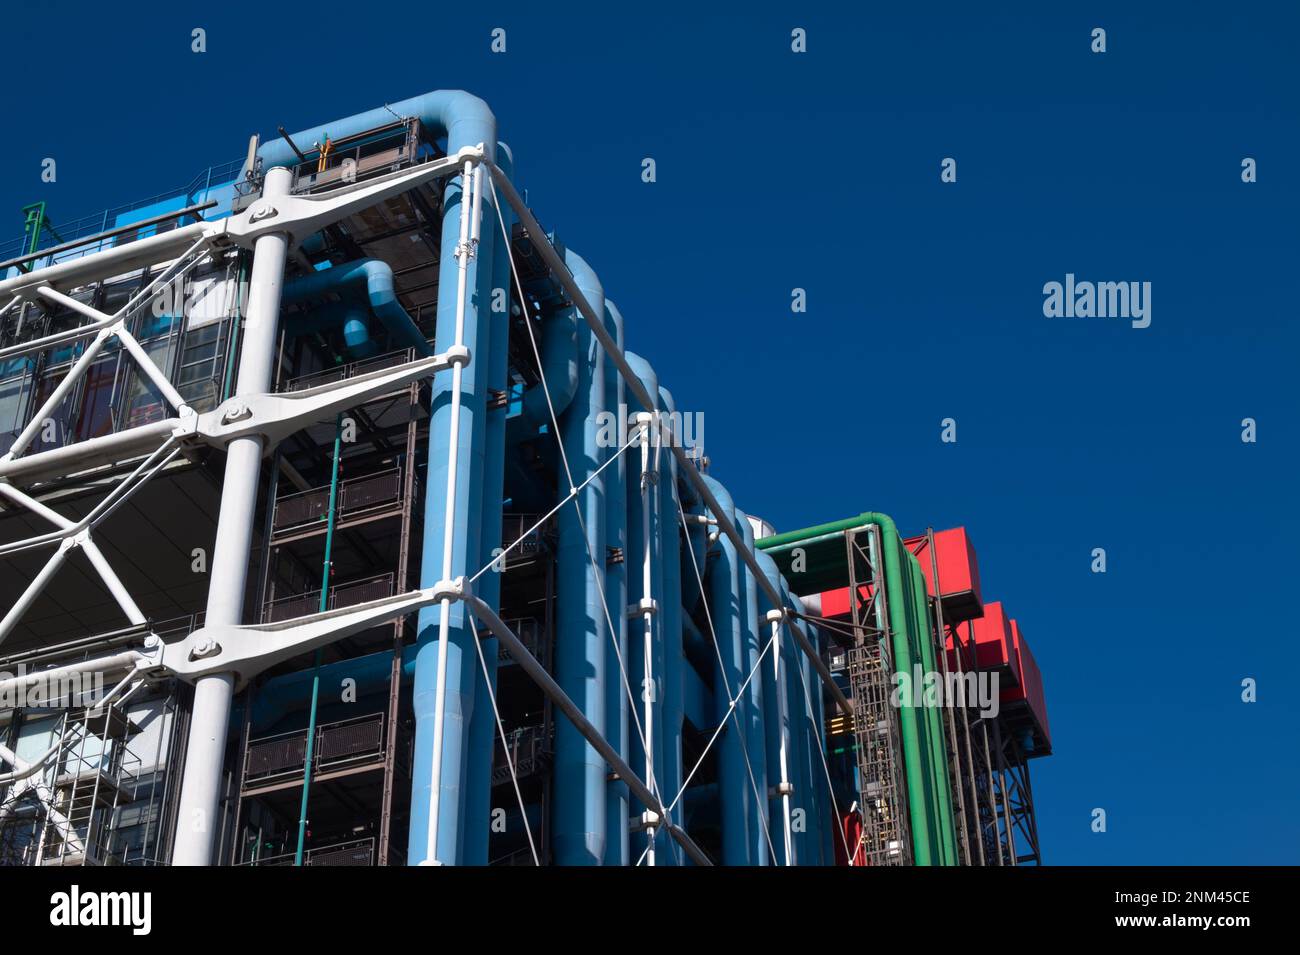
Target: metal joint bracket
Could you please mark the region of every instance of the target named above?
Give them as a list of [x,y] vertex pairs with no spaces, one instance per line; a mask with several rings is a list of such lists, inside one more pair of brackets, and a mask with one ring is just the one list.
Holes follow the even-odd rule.
[[231,398],[214,410],[200,415],[183,417],[172,433],[179,437],[197,439],[209,444],[222,446],[234,439],[256,434],[267,441],[268,449],[295,432],[311,424],[328,420],[340,411],[359,405],[389,390],[471,361],[469,349],[463,346],[454,346],[445,353],[426,357],[394,367],[296,392],[255,394]]
[[658,613],[658,603],[653,597],[643,597],[637,604],[629,605],[627,609],[627,617],[630,619],[638,617],[644,614],[648,614],[653,615]]
[[633,817],[630,821],[630,832],[639,832],[648,829],[657,827],[661,824],[662,816],[658,813],[652,810],[645,810],[640,815]]
[[783,782],[769,788],[769,797],[780,797],[794,794],[795,788],[793,782]]
[[767,612],[765,616],[765,620],[770,623],[779,623],[786,619],[788,614],[786,610],[782,609],[772,609]]
[[456,154],[315,195],[290,195],[258,198],[241,214],[224,219],[208,233],[214,243],[217,239],[246,248],[252,248],[260,237],[267,234],[285,234],[295,244],[326,227],[383,200],[403,193],[429,182],[459,174],[466,163],[482,162],[484,152],[481,146],[463,148]]
[[461,600],[466,591],[462,578],[455,581],[443,581],[430,588],[384,598],[353,606],[273,623],[252,625],[212,625],[195,630],[184,641],[163,646],[157,665],[190,682],[202,676],[215,673],[234,673],[241,683],[274,665],[306,652],[325,646],[444,600]]

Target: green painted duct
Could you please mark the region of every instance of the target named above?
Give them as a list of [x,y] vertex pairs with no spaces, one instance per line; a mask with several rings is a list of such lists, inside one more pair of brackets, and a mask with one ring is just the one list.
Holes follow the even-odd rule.
[[[847,585],[847,551],[843,543],[844,532],[872,525],[879,531],[895,672],[913,675],[913,665],[919,663],[926,673],[935,672],[935,659],[927,625],[928,611],[924,579],[915,557],[907,550],[893,520],[886,514],[867,512],[855,516],[758,540],[755,546],[771,555],[787,578],[804,584],[809,592]],[[917,865],[956,865],[957,861],[947,757],[940,713],[935,707],[915,707],[909,694],[900,699],[899,720],[905,770],[914,859]],[[803,548],[808,574],[792,573],[793,550]]]

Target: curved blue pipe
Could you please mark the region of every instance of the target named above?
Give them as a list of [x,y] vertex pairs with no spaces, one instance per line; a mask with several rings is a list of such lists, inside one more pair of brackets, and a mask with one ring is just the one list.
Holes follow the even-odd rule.
[[[482,630],[483,661],[488,675],[476,670],[475,706],[470,722],[463,853],[465,865],[484,865],[488,864],[491,811],[491,780],[497,727],[489,693],[495,694],[498,662],[498,638]],[[500,209],[506,230],[504,234],[489,200],[485,195],[481,243],[492,247],[491,269],[479,269],[478,301],[488,303],[489,346],[487,358],[488,390],[505,394],[509,386],[509,336],[510,268],[507,245],[514,212],[505,204]],[[482,525],[479,549],[482,562],[490,560],[497,549],[502,547],[502,522],[508,405],[500,403],[486,411],[484,472],[481,500]],[[501,574],[494,570],[483,575],[476,583],[477,595],[495,609],[500,607]],[[507,176],[513,176],[513,158],[507,145],[497,143],[498,163]]]
[[[661,451],[661,474],[659,483],[661,530],[662,587],[660,665],[664,686],[662,710],[663,721],[660,787],[667,805],[683,785],[682,726],[684,710],[684,667],[689,665],[685,660],[682,615],[681,523],[678,511],[677,462],[669,450]],[[658,391],[662,411],[670,415],[676,411],[672,394],[662,385]],[[680,801],[671,814],[673,821],[680,825],[684,817],[684,806]],[[664,860],[676,861],[680,855],[674,844]]]
[[[602,597],[606,551],[605,526],[605,474],[593,477],[603,459],[594,423],[605,409],[604,351],[584,320],[577,323],[580,361],[578,391],[560,423],[560,436],[575,487],[591,478],[576,498],[577,507],[569,503],[558,514],[555,679],[578,706],[598,732],[605,734],[606,627]],[[606,840],[606,763],[567,718],[557,720],[555,736],[553,858],[560,865],[598,865],[604,860]],[[566,249],[566,263],[584,296],[598,314],[604,311],[604,291],[594,271],[575,253]],[[569,485],[561,463],[560,494],[567,493]]]
[[361,304],[343,301],[330,303],[312,310],[295,314],[287,324],[288,334],[294,336],[336,328],[341,328],[347,352],[350,356],[357,358],[369,357],[378,351],[378,345],[370,338],[368,318],[370,313]]
[[[745,653],[742,680],[754,673],[745,690],[744,724],[746,731],[747,775],[751,793],[758,791],[751,804],[750,834],[753,841],[752,856],[755,865],[768,865],[771,861],[769,842],[768,783],[765,730],[763,721],[764,711],[763,683],[760,660],[767,639],[758,615],[758,583],[748,564],[742,561],[739,568],[741,587],[741,619]],[[736,524],[747,550],[754,553],[754,535],[746,513],[736,509]]]
[[[789,731],[787,757],[790,779],[794,786],[792,806],[802,817],[803,825],[795,827],[792,833],[793,850],[796,863],[802,865],[814,865],[819,854],[813,850],[814,840],[808,829],[815,826],[816,800],[815,778],[810,775],[809,722],[805,703],[803,653],[791,638],[782,643],[782,669],[787,678],[785,682],[785,702],[789,720]],[[785,606],[790,609],[794,608],[792,593],[783,578],[781,592]],[[791,626],[799,628],[801,621],[792,621]]]
[[[640,442],[624,453],[628,456],[627,479],[628,548],[627,552],[628,608],[636,606],[646,597],[658,599],[660,612],[652,616],[650,641],[653,681],[647,682],[646,664],[646,628],[641,614],[632,615],[628,625],[629,639],[628,678],[637,702],[636,711],[642,733],[647,728],[644,715],[646,694],[651,693],[651,711],[654,730],[651,754],[645,752],[640,735],[631,739],[632,767],[648,783],[653,776],[656,787],[661,789],[663,671],[657,656],[661,645],[663,598],[659,557],[659,534],[660,520],[657,491],[651,484],[649,498],[649,534],[651,579],[649,593],[645,589],[644,578],[646,541],[645,530],[645,502],[642,495],[642,473]],[[647,393],[656,397],[659,379],[649,363],[635,353],[625,352],[626,360]],[[638,401],[627,408],[629,432],[635,415],[644,411],[655,412],[657,408],[646,408]],[[643,833],[639,834],[633,851],[638,857],[646,841]],[[647,808],[634,798],[631,812],[635,817]],[[656,862],[660,859],[661,828],[655,832]],[[650,450],[653,466],[653,445]]]
[[[462,90],[439,90],[417,96],[326,124],[291,134],[291,138],[300,149],[306,149],[314,142],[323,142],[326,137],[336,141],[393,123],[394,115],[418,118],[424,127],[447,136],[447,155],[453,155],[462,147],[483,144],[490,158],[494,158],[496,140],[496,119],[484,101]],[[296,165],[299,161],[289,144],[281,138],[264,142],[257,152],[264,168]]]
[[[833,856],[826,856],[828,828],[836,823],[830,819],[828,785],[821,754],[824,749],[824,713],[821,684],[806,654],[792,644],[793,664],[800,669],[791,682],[799,717],[794,721],[798,729],[792,734],[801,740],[801,768],[804,796],[800,804],[805,813],[805,840],[799,851],[800,863],[806,865],[828,865],[833,863]],[[791,624],[800,629],[813,647],[820,651],[820,636],[805,620],[795,620]],[[801,598],[787,591],[789,607],[801,615],[804,610]]]
[[[258,733],[276,724],[288,714],[309,704],[314,670],[308,669],[281,675],[270,679],[257,689],[252,711],[252,730]],[[345,680],[350,680],[357,700],[387,688],[390,678],[393,655],[391,650],[384,650],[361,657],[343,660],[322,666],[319,671],[322,697],[335,687],[342,691]],[[409,680],[414,674],[416,648],[408,645],[403,652],[403,680]]]
[[397,299],[392,268],[378,259],[359,259],[310,273],[295,279],[284,286],[283,300],[285,304],[292,304],[350,286],[364,284],[368,301],[375,316],[383,323],[394,343],[406,347],[413,347],[422,354],[430,356],[434,352],[416,325]]
[[577,390],[579,378],[578,355],[578,317],[573,309],[564,309],[551,314],[542,322],[541,367],[546,383],[545,389],[539,381],[525,392],[522,401],[522,415],[532,425],[551,425],[551,418],[547,403],[548,394],[557,419],[565,412]]
[[[790,724],[787,708],[787,656],[784,646],[792,641],[783,629],[777,645],[769,651],[762,668],[763,701],[763,728],[768,774],[772,790],[781,782],[781,750],[783,741],[790,733]],[[793,865],[793,850],[790,858],[785,858],[785,839],[784,806],[781,795],[777,794],[768,798],[769,833],[777,854],[776,863],[780,865]],[[783,589],[784,581],[775,562],[766,552],[759,550],[755,555],[766,579],[778,593]],[[774,608],[765,591],[760,589],[758,596],[760,618],[765,617]],[[761,631],[770,639],[770,624],[763,622]],[[789,769],[790,761],[787,746],[786,763],[786,779],[790,779]]]
[[[718,553],[707,579],[708,600],[721,662],[714,679],[715,717],[720,725],[725,718],[726,726],[718,740],[718,787],[722,827],[722,861],[724,865],[750,865],[753,842],[749,830],[752,799],[743,749],[745,732],[744,695],[736,705],[738,719],[729,716],[728,686],[734,694],[743,679],[744,651],[740,602],[742,590],[739,557],[730,539],[722,535],[718,541]],[[730,495],[723,485],[707,475],[703,478],[728,519],[735,521],[735,508]]]
[[682,606],[687,613],[693,613],[703,593],[696,572],[697,567],[701,579],[705,576],[708,547],[709,527],[696,519],[707,515],[707,509],[701,500],[690,501],[684,492],[689,486],[689,481],[681,484],[683,510],[690,520],[686,527],[681,559],[683,578],[683,595]]
[[[628,589],[627,476],[628,460],[625,452],[606,470],[606,545],[623,553],[623,559],[609,564],[606,570],[606,606],[615,631],[606,648],[606,738],[624,760],[630,760],[629,701],[623,682],[621,669],[628,661]],[[629,864],[629,832],[630,794],[625,780],[614,778],[607,783],[607,833],[604,865],[625,866]],[[615,364],[606,361],[605,370],[606,400],[617,409],[625,404],[625,383]],[[606,298],[604,316],[606,329],[622,350],[624,344],[624,321],[615,303]],[[614,454],[622,444],[606,449],[607,455]],[[576,360],[574,367],[576,387]]]
[[[483,356],[489,354],[489,323],[480,319],[479,270],[491,270],[492,249],[481,242],[475,257],[469,260],[462,337],[473,358],[461,375],[455,505],[451,518],[453,537],[450,577],[475,573],[481,564],[481,516],[471,500],[484,481],[485,427],[488,374]],[[474,709],[479,663],[462,602],[449,607],[448,647],[437,859],[445,863],[461,862],[463,799],[460,782],[468,775],[466,738]],[[417,625],[419,647],[413,695],[416,728],[413,758],[408,865],[426,861],[430,826],[440,606],[421,610]],[[449,483],[448,452],[451,436],[453,370],[437,373],[432,386],[421,586],[433,586],[444,574],[442,554]],[[448,154],[479,143],[493,157],[497,140],[495,119],[482,101],[460,91],[441,91],[392,105],[399,115],[417,115],[425,126],[446,131]],[[444,192],[435,341],[444,349],[456,342],[459,230],[465,183],[459,175],[448,182]],[[390,110],[381,108],[334,123],[329,131],[335,140],[392,122]],[[286,144],[266,143],[259,152],[267,165],[289,165],[295,159]],[[320,141],[327,131],[322,126],[294,136],[295,141]]]

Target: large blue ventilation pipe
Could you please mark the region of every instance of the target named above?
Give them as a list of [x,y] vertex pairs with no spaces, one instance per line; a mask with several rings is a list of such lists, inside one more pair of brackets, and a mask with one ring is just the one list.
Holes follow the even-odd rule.
[[[790,652],[801,655],[798,650],[788,646],[792,641],[783,633],[776,646],[769,650],[762,667],[762,718],[768,775],[772,794],[768,801],[769,834],[777,855],[774,861],[781,865],[795,865],[793,825],[791,835],[791,851],[788,858],[785,852],[785,807],[782,795],[776,792],[777,785],[782,782],[782,765],[786,782],[792,782],[790,746],[788,742],[792,729],[787,703]],[[758,550],[756,557],[765,577],[774,590],[781,592],[785,583],[775,562],[766,552]],[[774,609],[764,591],[759,592],[760,620],[772,609],[785,610],[784,606]],[[770,625],[763,624],[764,631],[770,631]],[[791,808],[797,805],[792,798]]]
[[[763,722],[763,683],[760,668],[760,659],[766,639],[758,613],[758,583],[748,563],[741,562],[739,569],[742,590],[740,594],[741,626],[744,648],[742,681],[753,674],[744,690],[744,704],[741,714],[745,732],[746,774],[751,797],[751,817],[748,824],[752,844],[751,851],[754,864],[767,865],[771,861],[767,805],[768,779],[766,765],[766,743]],[[754,552],[754,535],[746,513],[736,509],[736,524],[747,550]],[[739,692],[739,686],[733,683],[733,692]]]
[[[558,512],[555,679],[600,734],[605,734],[606,630],[603,596],[606,554],[605,517],[605,474],[592,477],[603,462],[604,449],[598,447],[596,421],[605,408],[605,366],[603,349],[584,320],[578,322],[579,378],[575,395],[560,422],[560,438],[575,487],[591,479],[577,496],[577,507],[568,504]],[[597,865],[604,860],[607,832],[606,799],[607,764],[568,719],[559,719],[555,730],[553,857],[560,865]],[[598,313],[604,313],[604,291],[594,271],[574,252],[566,250],[565,261],[583,295]],[[569,493],[568,476],[560,463],[560,494]]]
[[383,262],[375,259],[360,259],[314,272],[287,283],[283,295],[284,304],[291,304],[303,301],[331,292],[341,292],[351,286],[363,286],[373,314],[384,324],[394,345],[413,347],[424,356],[434,353],[414,322],[396,298],[392,268]]
[[[718,551],[706,583],[709,608],[716,637],[720,665],[714,676],[715,698],[715,717],[719,724],[727,721],[718,741],[718,788],[721,805],[722,861],[724,865],[747,865],[752,863],[750,824],[752,798],[745,760],[745,737],[744,694],[739,695],[736,707],[737,718],[729,718],[729,695],[735,695],[743,679],[744,651],[741,610],[742,588],[739,557],[729,537],[718,538]],[[729,492],[713,478],[706,476],[705,481],[728,519],[735,523],[736,511]]]
[[[481,645],[484,667],[475,668],[475,705],[470,722],[470,737],[466,793],[463,862],[469,865],[487,865],[491,812],[491,777],[497,727],[491,701],[496,692],[496,675],[499,651],[497,638],[483,630]],[[509,304],[510,263],[508,253],[509,233],[515,213],[504,203],[499,210],[505,226],[504,232],[488,196],[484,198],[483,244],[491,243],[490,269],[481,267],[478,300],[488,304],[489,348],[486,358],[488,391],[505,395],[509,386]],[[502,522],[508,405],[498,401],[486,411],[483,489],[480,496],[471,496],[471,506],[483,509],[478,563],[486,563],[502,545]],[[498,568],[483,575],[476,584],[478,596],[494,608],[500,605],[501,575]],[[497,143],[497,163],[508,176],[514,177],[513,157],[505,143]]]
[[[627,488],[628,458],[624,452],[606,470],[606,544],[611,551],[620,554],[622,558],[610,561],[606,570],[606,608],[614,628],[606,647],[606,737],[622,759],[630,760],[629,701],[622,677],[622,670],[628,662],[628,577]],[[626,781],[612,777],[608,783],[605,865],[624,866],[631,862],[628,824],[631,798]],[[614,410],[615,420],[626,401],[625,382],[613,362],[605,363],[606,400]],[[605,302],[605,327],[621,350],[624,346],[624,320],[615,303],[607,298]],[[606,450],[608,454],[616,454],[625,436],[615,434],[616,446]]]
[[[453,155],[463,147],[483,144],[490,158],[494,158],[496,139],[496,120],[487,104],[481,99],[461,90],[440,90],[417,96],[326,124],[291,134],[294,143],[300,146],[323,141],[327,136],[335,141],[393,124],[394,116],[418,118],[425,128],[447,137],[447,155]],[[257,152],[265,168],[296,165],[299,161],[291,146],[281,138],[263,143]]]
[[[685,669],[688,665],[684,653],[682,597],[682,538],[679,511],[676,458],[666,450],[660,455],[663,469],[659,484],[662,544],[661,551],[663,585],[661,615],[662,619],[661,668],[664,686],[663,695],[662,762],[659,774],[660,788],[666,805],[672,801],[683,784],[684,773],[682,751]],[[676,410],[671,392],[661,386],[658,391],[662,411],[671,416]],[[682,824],[684,806],[680,801],[671,814],[675,824]],[[673,861],[680,857],[674,844],[671,852],[665,855],[666,860]],[[693,580],[693,571],[687,571]]]

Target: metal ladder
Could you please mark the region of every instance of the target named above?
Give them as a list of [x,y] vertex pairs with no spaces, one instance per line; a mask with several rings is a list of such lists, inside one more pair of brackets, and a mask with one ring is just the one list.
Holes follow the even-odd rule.
[[[868,866],[895,866],[911,864],[911,846],[907,820],[906,788],[901,763],[901,744],[895,709],[890,702],[893,668],[888,650],[890,635],[876,534],[870,527],[845,531],[849,577],[849,604],[855,645],[846,653],[851,697],[854,708],[853,730],[855,742],[860,812],[863,824],[862,853]],[[863,587],[869,588],[871,596],[867,602],[862,599]],[[867,537],[865,551],[857,538]],[[859,568],[866,568],[865,578],[859,579]]]

